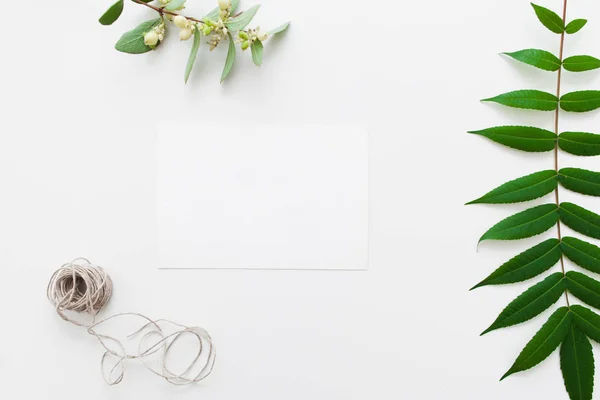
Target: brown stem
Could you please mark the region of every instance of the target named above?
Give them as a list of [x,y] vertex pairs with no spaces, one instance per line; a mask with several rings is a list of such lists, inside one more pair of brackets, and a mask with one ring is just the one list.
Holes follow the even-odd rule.
[[[556,95],[558,99],[560,99],[561,91],[562,69],[563,56],[564,52],[565,33],[563,29],[560,39],[560,47],[559,51],[560,67],[558,71]],[[559,124],[560,108],[557,103],[557,107],[555,113],[554,130],[556,135],[559,136]],[[559,168],[558,155],[559,154],[558,141],[557,142],[554,151],[554,167],[558,175]],[[562,16],[563,20],[563,24],[566,23],[567,6],[568,0],[564,0],[563,11]],[[560,218],[557,223],[557,229],[558,239],[562,242],[561,223]],[[555,199],[557,207],[560,207],[559,192],[558,184],[555,190]],[[566,273],[565,268],[564,256],[561,252],[560,262],[563,275]],[[568,292],[565,289],[565,296],[568,308],[570,306]]]
[[[170,11],[163,8],[154,6],[150,4],[144,2],[140,0],[132,0],[132,2],[145,6],[157,12],[162,16],[166,14],[174,16],[180,15],[182,15],[175,12]],[[184,16],[188,20],[203,24],[203,21],[196,19],[192,17]]]

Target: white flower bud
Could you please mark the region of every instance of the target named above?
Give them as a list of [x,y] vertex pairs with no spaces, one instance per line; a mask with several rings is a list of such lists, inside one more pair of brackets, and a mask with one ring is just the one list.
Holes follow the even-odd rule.
[[180,40],[184,41],[190,39],[190,38],[192,35],[192,30],[189,28],[184,28],[180,30],[179,36]]
[[230,6],[230,0],[218,0],[219,7],[221,10],[225,10],[229,8]]
[[178,15],[173,18],[173,20],[174,24],[179,28],[188,28],[190,24],[188,20],[184,16]]
[[153,46],[157,44],[159,40],[158,34],[153,30],[150,30],[144,37],[144,43],[149,46]]
[[268,36],[268,34],[266,33],[258,33],[257,38],[262,42],[266,40],[267,40]]

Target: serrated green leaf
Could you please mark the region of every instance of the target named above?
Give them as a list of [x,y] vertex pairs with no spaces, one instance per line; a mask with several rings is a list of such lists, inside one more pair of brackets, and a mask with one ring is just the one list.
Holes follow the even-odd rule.
[[260,7],[260,5],[257,5],[245,11],[241,14],[234,18],[229,19],[225,24],[227,28],[231,31],[238,31],[244,29],[251,21]]
[[557,239],[549,239],[529,249],[513,258],[501,266],[485,279],[478,284],[474,286],[471,290],[481,287],[491,285],[498,285],[514,283],[524,281],[532,278],[548,270],[558,263],[562,254],[561,249],[561,242]]
[[563,222],[566,225],[575,231],[593,238],[600,239],[600,215],[594,213],[572,203],[564,202],[560,205],[559,214],[560,212],[560,218]]
[[541,111],[555,111],[558,105],[558,99],[555,95],[545,92],[537,90],[519,90],[502,94],[491,98],[483,99],[484,102],[494,102],[506,106],[514,108],[538,110]]
[[600,135],[583,132],[564,132],[559,135],[558,142],[559,146],[562,150],[574,155],[583,156],[595,156],[600,155]]
[[187,83],[197,57],[201,40],[201,34],[197,26],[194,24],[194,31],[193,35],[194,35],[192,47],[186,66],[184,78],[184,82]]
[[515,373],[529,369],[537,365],[547,358],[564,340],[568,334],[572,321],[573,316],[567,307],[561,307],[550,316],[548,320],[527,344],[518,357],[513,365],[501,379],[502,380]]
[[561,297],[565,290],[565,279],[562,273],[557,272],[549,276],[541,282],[533,286],[524,292],[511,302],[500,314],[491,326],[484,331],[481,336],[494,330],[515,325],[529,320],[535,317],[553,305]]
[[600,91],[594,90],[590,90],[586,91],[581,91],[573,92],[563,95],[560,100],[560,107],[564,110],[570,112],[588,112],[600,108]]
[[561,346],[560,353],[560,365],[566,389],[569,394],[571,400],[592,400],[594,381],[594,359],[592,346],[587,337],[572,323],[567,335]]
[[600,60],[594,57],[590,56],[581,55],[579,56],[574,56],[566,58],[563,62],[563,65],[566,70],[573,72],[581,72],[588,71],[600,68]]
[[483,136],[503,145],[520,150],[530,152],[544,152],[554,150],[556,145],[557,137],[555,133],[547,130],[534,127],[518,126],[500,126],[477,131],[470,131],[469,133]]
[[273,35],[284,32],[289,27],[290,23],[289,21],[280,26],[268,32],[268,35]]
[[185,4],[186,0],[172,0],[163,8],[166,10],[171,11],[175,11],[179,9]]
[[531,65],[543,70],[550,71],[557,71],[560,69],[561,65],[560,59],[548,51],[537,49],[526,49],[521,51],[502,53],[524,63]]
[[226,60],[224,68],[222,73],[221,80],[222,84],[231,71],[236,59],[236,50],[234,40],[231,34],[232,33],[228,33],[229,43],[228,51]]
[[574,168],[564,168],[559,171],[559,180],[562,186],[572,191],[591,196],[600,196],[600,173],[582,169]]
[[[220,12],[220,8],[216,7],[204,17],[215,21],[218,20]],[[230,14],[233,16],[239,5],[240,1],[241,0],[232,0],[231,3],[231,9]]]
[[560,34],[564,32],[565,28],[563,19],[559,15],[552,11],[544,7],[539,6],[535,4],[531,3],[540,22],[547,28],[551,31],[555,33]]
[[252,57],[253,61],[256,66],[260,66],[262,65],[263,55],[263,45],[261,41],[257,39],[256,40],[252,42],[251,49]]
[[144,43],[144,35],[156,26],[162,22],[162,18],[159,18],[143,22],[132,30],[123,34],[114,47],[119,51],[131,54],[140,54],[148,52],[152,50],[152,48]]
[[534,207],[507,218],[497,224],[490,229],[481,237],[480,242],[484,240],[514,240],[526,238],[538,235],[548,230],[556,224],[559,218],[558,207],[554,204],[547,204]]
[[124,6],[124,0],[119,0],[115,3],[100,17],[99,22],[103,25],[110,25],[114,23],[119,18],[122,13]]
[[587,304],[596,308],[600,308],[600,282],[584,274],[574,271],[570,271],[566,273],[566,286],[569,292],[579,299]]
[[506,183],[491,191],[478,199],[472,201],[466,204],[477,204],[481,203],[490,204],[502,204],[522,202],[533,200],[541,197],[555,190],[557,186],[557,174],[555,170],[547,170],[525,176]]
[[590,271],[600,274],[600,248],[594,245],[576,238],[570,237],[563,237],[561,244],[561,249],[564,255],[577,265]]
[[567,24],[565,31],[568,34],[572,34],[576,33],[582,29],[587,23],[588,21],[585,19],[576,19]]
[[590,338],[595,341],[600,343],[600,316],[591,310],[585,307],[578,305],[571,305],[571,312],[573,315],[573,321],[576,327]]

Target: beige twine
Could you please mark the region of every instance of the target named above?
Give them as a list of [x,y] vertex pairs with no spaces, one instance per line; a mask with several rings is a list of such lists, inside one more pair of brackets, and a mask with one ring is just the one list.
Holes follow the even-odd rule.
[[[143,315],[135,313],[125,313],[117,314],[96,322],[96,316],[109,300],[112,294],[112,280],[101,267],[93,266],[87,259],[79,258],[64,265],[53,274],[47,289],[47,296],[62,319],[78,326],[87,328],[89,334],[97,338],[105,350],[101,360],[101,367],[105,381],[110,385],[115,385],[123,380],[126,359],[140,359],[147,369],[175,385],[184,385],[201,381],[212,372],[216,356],[216,350],[207,331],[198,327],[188,327],[166,320],[153,320]],[[127,354],[124,345],[116,338],[97,333],[95,329],[104,322],[120,316],[136,316],[148,321],[139,329],[127,337],[131,338],[144,332],[140,339],[137,354]],[[190,335],[196,338],[199,344],[197,353],[185,371],[177,374],[172,372],[166,365],[167,356],[177,341],[185,335]],[[68,317],[65,311],[91,314],[92,324],[86,324]],[[174,332],[167,335],[159,325],[162,324],[170,324],[178,329]],[[154,369],[146,359],[150,356],[157,356],[160,370]],[[158,339],[149,347],[144,350],[144,343],[153,336]],[[116,361],[107,373],[107,364],[111,358]],[[108,343],[111,343],[119,349],[109,348]]]

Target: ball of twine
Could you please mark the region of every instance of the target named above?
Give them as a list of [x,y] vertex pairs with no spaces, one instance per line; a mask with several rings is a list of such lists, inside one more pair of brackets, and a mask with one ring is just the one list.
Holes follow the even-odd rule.
[[[153,320],[141,314],[135,313],[119,313],[96,322],[96,316],[112,297],[113,285],[110,276],[100,267],[92,265],[86,258],[79,258],[61,266],[52,276],[47,288],[47,296],[62,319],[78,326],[85,327],[90,335],[96,337],[105,350],[101,360],[101,367],[105,381],[111,386],[120,383],[124,376],[126,360],[140,359],[147,369],[175,385],[184,385],[201,381],[211,374],[216,357],[216,351],[211,338],[207,331],[199,327],[189,327],[167,320]],[[137,353],[131,354],[127,353],[122,342],[116,338],[96,332],[97,327],[107,321],[121,316],[136,317],[144,320],[143,326],[127,337],[140,336]],[[173,345],[185,335],[192,336],[198,340],[199,345],[194,357],[183,372],[175,373],[167,367],[165,360],[173,348]],[[67,312],[84,313],[92,316],[91,325],[67,316]],[[161,328],[165,324],[175,327],[175,332],[167,333]],[[158,370],[146,360],[152,356],[159,366]],[[152,338],[151,346],[146,344]]]

